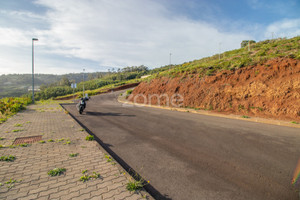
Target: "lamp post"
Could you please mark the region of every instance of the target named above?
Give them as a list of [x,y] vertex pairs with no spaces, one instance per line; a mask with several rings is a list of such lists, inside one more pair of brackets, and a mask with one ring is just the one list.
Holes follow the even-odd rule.
[[34,105],[34,41],[38,41],[38,39],[36,38],[32,38],[32,102]]
[[83,69],[83,99],[85,96],[84,91],[85,93],[84,82],[84,75],[85,69]]

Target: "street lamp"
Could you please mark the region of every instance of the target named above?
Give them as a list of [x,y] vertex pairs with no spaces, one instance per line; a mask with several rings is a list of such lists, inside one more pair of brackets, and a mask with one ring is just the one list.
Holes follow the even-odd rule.
[[83,99],[85,95],[84,93],[85,91],[84,84],[84,75],[85,69],[83,69]]
[[32,102],[34,105],[34,41],[38,41],[38,39],[36,38],[32,38]]

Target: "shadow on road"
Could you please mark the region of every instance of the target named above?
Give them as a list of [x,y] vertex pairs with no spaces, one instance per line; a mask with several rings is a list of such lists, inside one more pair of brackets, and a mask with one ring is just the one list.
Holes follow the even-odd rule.
[[123,116],[130,117],[134,117],[137,115],[124,115],[121,113],[112,113],[108,112],[110,113],[98,112],[88,112],[87,110],[86,115],[101,116]]

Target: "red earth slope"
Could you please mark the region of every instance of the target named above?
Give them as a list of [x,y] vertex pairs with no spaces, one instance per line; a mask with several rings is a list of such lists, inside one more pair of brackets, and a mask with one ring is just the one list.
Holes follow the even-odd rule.
[[[300,61],[289,58],[277,58],[255,66],[251,66],[229,71],[222,71],[213,76],[208,76],[200,78],[195,74],[184,75],[176,78],[168,78],[164,77],[159,79],[153,79],[150,83],[145,82],[141,83],[132,93],[129,100],[139,103],[149,103],[149,98],[145,101],[141,94],[147,96],[155,94],[160,95],[165,94],[170,97],[174,94],[180,94],[183,98],[182,107],[188,107],[211,110],[219,112],[232,113],[242,115],[263,117],[288,120],[294,120],[300,122]],[[161,98],[159,103],[155,97],[151,99],[151,104],[156,104],[167,105],[166,98]]]

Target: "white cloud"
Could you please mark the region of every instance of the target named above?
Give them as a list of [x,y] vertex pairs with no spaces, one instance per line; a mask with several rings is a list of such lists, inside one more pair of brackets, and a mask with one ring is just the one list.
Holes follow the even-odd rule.
[[265,36],[270,38],[270,36],[273,32],[275,38],[280,37],[286,37],[290,38],[292,37],[299,36],[300,34],[300,18],[298,19],[286,19],[279,21],[273,23],[269,25],[266,29]]
[[[250,37],[247,33],[239,32],[232,33],[228,32],[221,32],[215,27],[202,21],[196,21],[186,18],[182,15],[178,16],[174,13],[170,13],[165,6],[157,1],[131,0],[124,1],[122,0],[89,0],[85,1],[79,0],[40,0],[35,3],[49,8],[45,16],[40,16],[28,13],[18,13],[29,19],[38,20],[38,25],[42,24],[47,24],[47,29],[36,27],[32,31],[21,29],[2,27],[0,25],[0,35],[2,36],[0,44],[15,47],[27,47],[27,51],[31,52],[31,37],[38,37],[37,49],[44,60],[39,60],[40,72],[49,72],[49,69],[56,70],[51,73],[59,73],[63,71],[56,72],[59,68],[62,69],[64,65],[68,68],[73,65],[79,68],[78,63],[72,61],[72,58],[77,59],[90,60],[99,64],[97,66],[103,66],[122,67],[143,64],[150,67],[159,67],[163,65],[169,64],[169,53],[172,52],[172,63],[181,63],[192,60],[211,55],[219,52],[219,43],[222,42],[221,50],[223,51],[239,47],[241,41]],[[61,62],[47,58],[47,54],[65,56],[66,60]],[[18,66],[24,64],[31,66],[30,53],[27,63],[23,63],[24,59],[20,59]],[[9,64],[9,60],[5,61],[6,65],[13,66],[17,66],[18,60],[16,59]],[[0,63],[1,73],[4,66]],[[5,54],[6,51],[0,51]],[[10,72],[13,72],[12,67]]]

